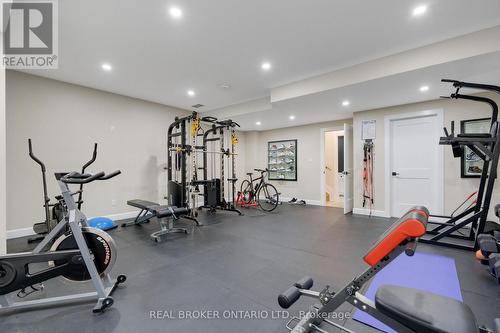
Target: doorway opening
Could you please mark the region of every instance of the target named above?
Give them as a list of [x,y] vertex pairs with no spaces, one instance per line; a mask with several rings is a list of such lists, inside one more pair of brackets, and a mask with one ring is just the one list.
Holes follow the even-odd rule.
[[344,208],[344,184],[345,178],[343,172],[345,171],[344,166],[344,130],[337,130],[335,131],[328,131],[324,132],[324,178],[325,190],[323,194],[324,196],[325,205],[331,207]]

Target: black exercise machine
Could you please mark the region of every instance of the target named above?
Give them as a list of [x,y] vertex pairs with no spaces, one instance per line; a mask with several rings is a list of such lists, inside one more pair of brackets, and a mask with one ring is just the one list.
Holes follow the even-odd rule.
[[[235,146],[237,142],[235,130],[239,125],[231,120],[220,121],[211,116],[201,117],[194,112],[188,116],[175,119],[168,129],[167,138],[168,157],[167,162],[167,197],[169,206],[189,208],[189,215],[183,216],[194,221],[199,225],[197,218],[197,208],[207,208],[212,212],[219,210],[233,211],[241,215],[234,205],[234,187],[237,180],[235,173]],[[231,178],[227,177],[227,181],[232,184],[232,199],[225,200],[225,158],[232,156],[231,171]],[[215,161],[214,156],[220,156],[220,178],[214,177],[208,179],[208,171],[209,166],[207,162],[208,155],[212,156],[212,161]],[[225,131],[231,131],[231,150],[225,148]],[[220,145],[219,149],[208,150],[208,143],[218,141]],[[203,196],[204,203],[201,207],[197,205],[197,196]],[[200,154],[204,163],[199,168],[197,158]],[[203,170],[203,179],[198,178],[198,170]],[[205,131],[202,125],[210,124],[211,128]],[[188,158],[192,163],[192,168],[187,168]],[[215,172],[216,167],[214,164],[211,172]],[[203,187],[203,193],[199,189]]]
[[[204,205],[199,208],[205,208],[212,212],[219,210],[231,211],[243,215],[235,206],[235,188],[237,180],[235,169],[235,155],[236,157],[235,147],[238,142],[235,131],[235,127],[241,126],[232,120],[219,121],[215,120],[211,128],[205,131],[203,135],[203,167]],[[227,177],[227,181],[230,187],[228,191],[228,200],[225,199],[225,168],[226,164],[224,159],[231,157],[230,169],[231,177]],[[225,131],[229,131],[231,135],[230,140],[231,149],[225,147]],[[216,159],[217,155],[219,159],[219,167],[220,177],[214,177],[216,166]],[[209,161],[208,156],[211,156],[211,164],[212,176],[209,180],[208,173]],[[208,149],[211,144],[212,150]],[[218,149],[214,148],[218,144]]]
[[[48,195],[46,176],[46,166],[33,152],[31,139],[28,139],[28,149],[30,158],[36,162],[40,167],[42,176],[43,192],[43,197],[45,217],[44,221],[33,225],[33,231],[38,235],[33,237],[28,238],[28,244],[42,240],[64,217],[66,210],[65,204],[62,195],[57,195],[55,198],[57,202],[53,204],[50,203],[50,199]],[[79,190],[72,193],[73,196],[78,194],[77,207],[80,211],[83,203],[83,184],[80,184]],[[97,155],[97,143],[95,143],[92,158],[83,165],[81,173],[85,174],[85,169],[95,162]]]
[[122,223],[121,227],[126,227],[134,225],[137,226],[148,222],[153,218],[157,218],[161,228],[160,230],[151,234],[150,237],[156,242],[161,242],[161,236],[173,233],[182,233],[189,234],[189,229],[175,226],[175,221],[182,217],[186,217],[189,213],[189,209],[185,207],[180,207],[161,205],[154,202],[136,199],[127,201],[127,204],[141,210],[133,221]]
[[[84,174],[76,172],[66,173],[57,173],[56,178],[68,213],[64,217],[35,248],[32,252],[9,254],[0,257],[0,313],[51,306],[60,306],[75,302],[96,301],[93,312],[102,312],[114,303],[112,295],[118,285],[124,283],[126,278],[123,274],[113,280],[109,274],[117,258],[117,250],[113,239],[104,231],[89,227],[85,215],[79,211],[74,195],[69,188],[70,184],[84,185],[94,181],[107,180],[119,175],[119,170],[107,175],[103,172],[92,174]],[[9,294],[17,291],[17,297],[22,299],[32,294],[43,290],[43,282],[61,276],[72,282],[91,281],[95,291],[91,292],[80,292],[61,296],[40,298],[16,302],[13,302]]]
[[435,225],[428,229],[426,235],[420,241],[424,243],[474,251],[478,249],[477,238],[485,229],[497,172],[500,150],[500,127],[498,121],[498,106],[493,100],[485,97],[465,95],[459,93],[462,88],[468,88],[492,91],[500,94],[500,87],[491,85],[463,82],[452,80],[441,80],[452,83],[456,90],[451,96],[446,98],[468,100],[488,104],[492,110],[490,133],[460,133],[455,136],[454,129],[454,122],[451,123],[451,133],[444,127],[445,136],[440,138],[439,145],[451,145],[454,157],[459,159],[462,155],[464,147],[470,148],[477,156],[483,160],[483,168],[477,193],[477,199],[475,203],[456,216],[430,215],[430,217],[448,220],[444,222],[430,220],[428,226]]
[[[491,225],[485,233],[478,236],[478,245],[482,255],[485,259],[480,261],[481,263],[488,266],[489,272],[496,280],[499,285],[500,283],[500,224],[494,224],[491,221]],[[495,205],[495,212],[500,222],[500,204]]]
[[379,239],[364,257],[364,261],[370,266],[364,273],[354,279],[338,292],[331,291],[327,285],[321,292],[312,291],[313,281],[310,277],[305,277],[296,283],[278,297],[278,303],[282,308],[287,309],[291,306],[302,296],[307,296],[318,300],[321,304],[313,307],[306,315],[300,318],[293,318],[285,325],[292,333],[303,333],[314,332],[328,333],[321,325],[325,323],[343,331],[350,333],[354,332],[337,323],[330,320],[331,316],[343,303],[349,303],[359,310],[363,311],[400,333],[413,333],[417,332],[436,333],[448,332],[459,333],[500,333],[500,318],[495,321],[496,330],[492,331],[484,327],[478,327],[475,317],[470,308],[462,302],[449,298],[411,288],[389,285],[380,286],[377,291],[374,302],[360,293],[362,287],[381,270],[402,253],[411,256],[415,253],[419,238],[425,234],[429,216],[428,210],[424,207],[414,207],[392,225]]

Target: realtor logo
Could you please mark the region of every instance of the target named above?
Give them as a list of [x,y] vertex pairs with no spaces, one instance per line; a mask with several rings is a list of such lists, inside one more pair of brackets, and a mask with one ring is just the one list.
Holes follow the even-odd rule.
[[57,41],[57,3],[54,1],[32,1],[2,2],[3,35],[2,52],[3,59],[2,63],[4,67],[18,69],[48,69],[57,68]]

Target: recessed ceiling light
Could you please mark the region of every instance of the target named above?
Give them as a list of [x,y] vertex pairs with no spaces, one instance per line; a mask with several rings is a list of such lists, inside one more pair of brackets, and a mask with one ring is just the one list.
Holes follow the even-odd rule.
[[346,106],[345,107],[350,105],[350,101],[346,100],[342,102],[342,106]]
[[228,89],[232,86],[228,85],[230,84],[224,83],[219,86],[223,89]]
[[261,124],[260,120],[259,122],[258,120],[256,123],[257,126],[260,126]]
[[182,17],[183,15],[183,13],[181,9],[177,7],[171,7],[169,10],[170,16],[175,19],[178,19]]
[[106,63],[105,63],[101,65],[101,67],[104,71],[108,71],[108,72],[112,70],[112,66],[110,64]]
[[428,7],[425,5],[421,5],[414,8],[413,12],[413,16],[420,16],[426,13]]
[[192,97],[195,96],[195,91],[192,90],[188,90],[187,92],[188,96]]
[[268,62],[263,62],[261,66],[262,70],[267,71],[269,71],[272,67],[270,63]]
[[294,120],[295,118],[294,114],[293,116],[292,114],[289,118],[290,120]]
[[429,86],[423,86],[418,89],[422,92],[427,92],[429,90]]

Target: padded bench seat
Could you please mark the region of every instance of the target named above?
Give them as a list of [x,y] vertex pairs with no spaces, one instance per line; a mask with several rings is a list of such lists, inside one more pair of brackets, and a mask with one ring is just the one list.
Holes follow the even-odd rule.
[[137,208],[146,210],[150,207],[154,207],[159,206],[161,205],[158,203],[153,202],[145,200],[137,199],[133,199],[135,200],[128,200],[127,203],[129,205]]
[[[161,205],[157,203],[145,200],[137,199],[127,201],[127,205],[141,209],[141,212],[137,218],[135,222],[139,221],[144,222],[154,217],[161,218],[172,216],[172,212],[177,216],[189,214],[189,210],[186,208],[179,208],[175,206]],[[140,218],[143,211],[147,213],[144,218]]]
[[161,218],[168,217],[172,216],[173,214],[177,216],[184,215],[189,213],[189,209],[185,208],[179,208],[175,206],[157,206],[155,207],[151,207],[150,209],[157,218]]
[[443,333],[447,332],[456,333],[474,333],[479,332],[475,316],[467,305],[457,300],[414,289],[391,285],[385,285],[378,288],[375,298],[375,302],[377,310],[403,324],[416,332],[427,333]]

